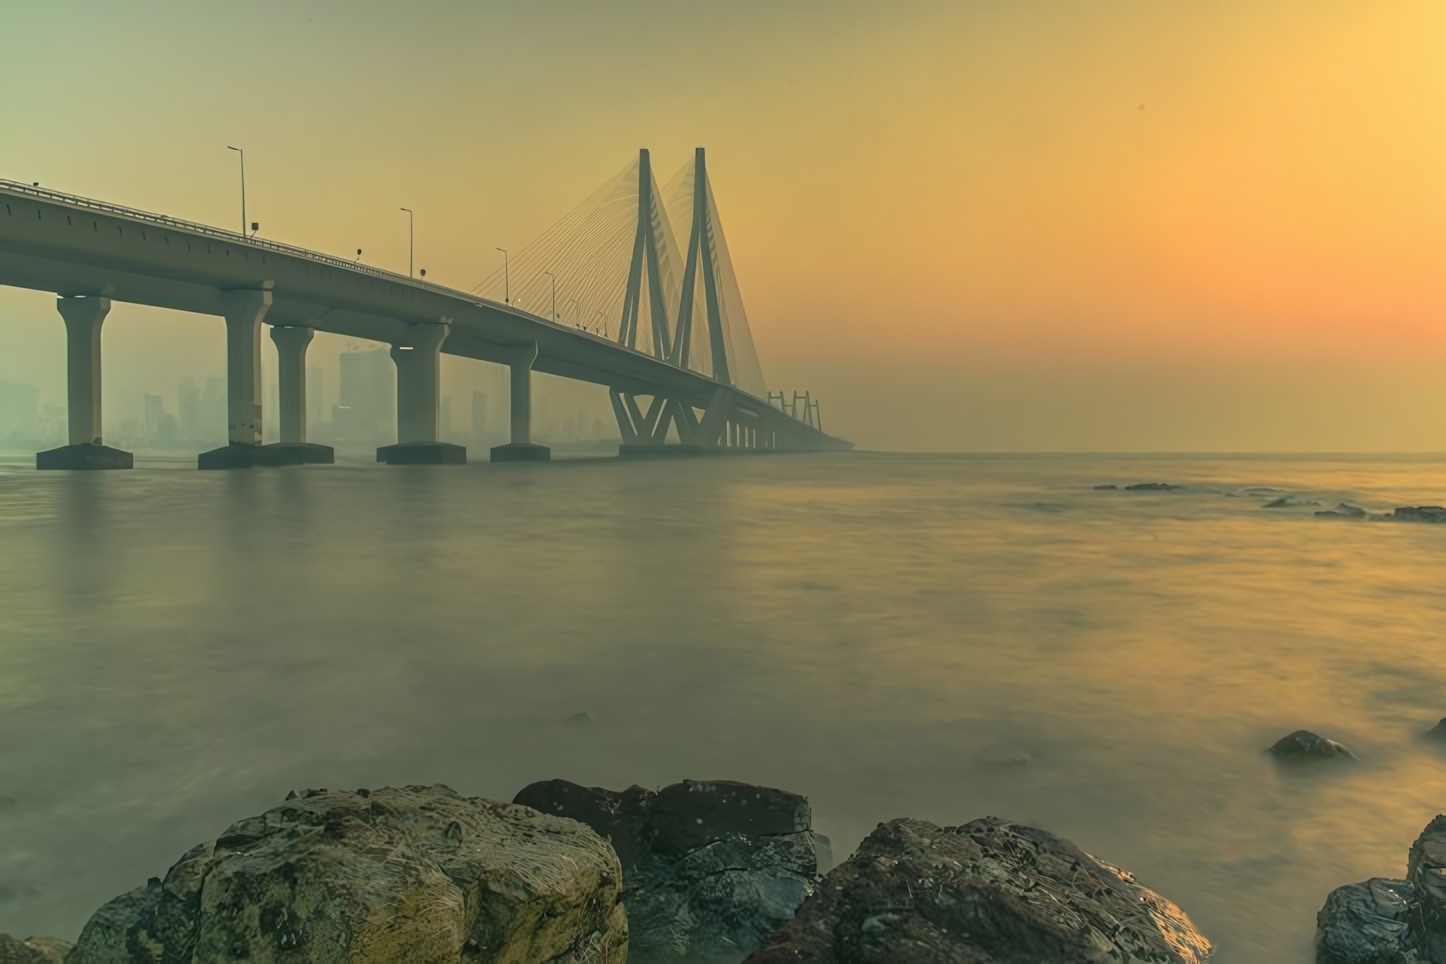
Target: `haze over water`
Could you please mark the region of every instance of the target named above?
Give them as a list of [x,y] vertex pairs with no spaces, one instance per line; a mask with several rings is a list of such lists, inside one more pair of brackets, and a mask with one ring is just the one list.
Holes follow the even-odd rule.
[[[1373,509],[1444,501],[1446,460],[974,457],[860,455],[406,469],[359,465],[211,474],[156,461],[131,473],[37,473],[16,459],[0,473],[0,931],[73,937],[96,906],[164,870],[188,848],[301,788],[444,782],[462,791],[506,800],[529,781],[554,777],[617,788],[710,777],[760,782],[804,793],[841,858],[879,821],[907,815],[952,825],[991,813],[1038,825],[1070,838],[1181,904],[1218,947],[1222,964],[1309,962],[1315,911],[1336,884],[1403,873],[1406,848],[1427,819],[1446,808],[1446,763],[1416,738],[1445,713],[1443,532],[1435,527],[1316,519],[1310,509],[1264,510],[1267,485],[1330,505],[1345,499]],[[1261,749],[1300,726],[1352,745],[1362,761],[1305,775],[1277,771]],[[1167,493],[1100,492],[1092,486],[1159,480],[1189,486]]]

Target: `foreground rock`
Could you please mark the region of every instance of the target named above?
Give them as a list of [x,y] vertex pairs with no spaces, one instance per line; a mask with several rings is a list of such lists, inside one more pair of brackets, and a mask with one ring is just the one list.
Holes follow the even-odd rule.
[[234,825],[215,841],[192,848],[166,875],[103,906],[86,925],[66,964],[149,964],[240,960],[316,964],[446,964],[495,962],[553,964],[623,964],[627,956],[626,918],[620,899],[621,870],[609,845],[586,826],[519,806],[463,797],[441,785],[368,791],[313,791]]
[[1440,743],[1446,746],[1446,718],[1442,718],[1435,727],[1423,734],[1424,738],[1430,741]]
[[1338,888],[1329,895],[1317,918],[1316,964],[1438,964],[1446,961],[1446,868],[1446,814],[1433,819],[1411,847],[1408,858],[1406,880],[1378,878]]
[[1184,486],[1160,482],[1147,482],[1128,485],[1124,487],[1124,491],[1175,491],[1184,489]]
[[623,866],[632,962],[682,960],[738,960],[789,919],[815,886],[817,862],[807,798],[785,791],[731,782],[685,782],[654,792],[635,786],[621,792],[552,780],[525,787],[514,800],[540,811],[581,821],[611,841]]
[[1307,730],[1298,730],[1280,739],[1266,751],[1281,762],[1303,762],[1315,760],[1337,760],[1342,759],[1355,760],[1356,756],[1348,747]]
[[33,937],[21,940],[0,932],[0,964],[64,964],[66,957],[73,945],[57,939]]
[[1415,960],[1409,939],[1408,911],[1414,888],[1405,880],[1374,878],[1360,883],[1347,885],[1332,892],[1317,917],[1316,964],[1406,964]]
[[856,854],[828,875],[782,931],[746,960],[748,964],[1100,964],[1117,961],[1199,964],[1209,959],[1212,947],[1177,906],[1137,883],[1129,873],[1091,857],[1070,842],[1041,831],[990,817],[958,827],[941,828],[921,820],[900,819],[881,825],[864,840]]

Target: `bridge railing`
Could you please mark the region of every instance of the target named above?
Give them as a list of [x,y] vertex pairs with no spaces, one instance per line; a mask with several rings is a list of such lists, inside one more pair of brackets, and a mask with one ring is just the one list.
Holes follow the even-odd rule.
[[0,178],[0,189],[79,207],[188,231],[236,243],[241,243],[342,268],[396,280],[416,281],[394,272],[295,246],[242,234],[213,226],[39,187],[34,185]]

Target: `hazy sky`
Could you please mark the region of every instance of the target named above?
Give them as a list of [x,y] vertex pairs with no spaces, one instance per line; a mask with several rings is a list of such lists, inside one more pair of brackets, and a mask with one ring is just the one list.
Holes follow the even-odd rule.
[[[810,388],[821,396],[826,426],[871,447],[947,449],[1446,450],[1446,5],[1436,0],[1226,0],[1190,5],[1141,0],[590,2],[99,2],[7,0],[0,84],[9,94],[0,140],[0,175],[231,227],[239,221],[234,144],[247,148],[249,213],[266,236],[406,270],[406,205],[417,210],[417,260],[437,281],[467,289],[496,267],[496,246],[520,247],[648,146],[664,176],[703,144],[765,373],[774,389]],[[106,325],[108,398],[173,388],[180,376],[221,370],[220,321],[121,307]],[[0,291],[0,374],[61,390],[61,326],[46,296]],[[460,384],[479,363],[446,370]]]

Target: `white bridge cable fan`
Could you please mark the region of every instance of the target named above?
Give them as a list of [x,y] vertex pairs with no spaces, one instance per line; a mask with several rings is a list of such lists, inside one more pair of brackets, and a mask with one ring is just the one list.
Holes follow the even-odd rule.
[[[641,155],[536,239],[508,257],[506,270],[501,266],[472,289],[472,293],[566,325],[587,330],[766,397],[767,392],[712,193],[704,171],[703,229],[698,234],[698,259],[690,272],[685,264],[695,221],[694,181],[702,163],[700,153],[660,192],[646,150]],[[692,298],[684,298],[685,278],[692,278]]]
[[636,227],[638,204],[638,161],[634,161],[534,240],[508,256],[505,262],[470,291],[497,303],[508,301],[516,308],[561,324],[616,338],[618,333]]

